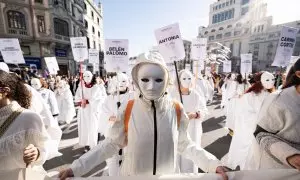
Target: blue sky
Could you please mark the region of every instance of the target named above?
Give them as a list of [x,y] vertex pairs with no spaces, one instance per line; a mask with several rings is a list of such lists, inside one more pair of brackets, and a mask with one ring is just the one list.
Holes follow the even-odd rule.
[[[209,5],[218,0],[101,0],[103,6],[104,26],[104,35],[105,39],[129,39],[129,55],[134,56],[146,51],[152,46],[156,44],[154,34],[154,30],[167,25],[177,22],[179,22],[181,33],[183,38],[189,40],[197,36],[199,26],[208,26]],[[266,0],[269,4],[269,14],[273,14],[275,23],[280,23],[296,19],[300,20],[300,16],[296,4],[300,0],[285,0],[285,7],[290,9],[282,11],[280,15],[278,12],[278,8],[282,7],[281,2],[284,0]],[[283,13],[285,12],[289,12],[289,14]],[[296,13],[297,15],[291,16]]]

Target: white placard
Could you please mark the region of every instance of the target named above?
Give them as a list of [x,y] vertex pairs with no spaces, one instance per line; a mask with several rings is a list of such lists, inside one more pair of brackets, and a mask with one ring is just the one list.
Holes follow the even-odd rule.
[[0,50],[3,57],[3,59],[6,63],[11,64],[25,64],[25,62],[22,51],[20,46],[19,41],[18,39],[8,38],[0,38]]
[[56,75],[58,70],[59,70],[58,64],[56,58],[57,57],[44,57],[45,62],[47,66],[47,68],[50,74],[52,75]]
[[172,24],[168,26],[155,30],[155,36],[158,44],[158,48],[160,52],[164,58],[165,62],[167,63],[181,60],[185,58],[185,51],[178,23],[174,24]]
[[75,61],[80,62],[82,62],[90,57],[88,57],[88,52],[87,39],[86,37],[71,37],[70,39],[72,50],[73,56]]
[[226,73],[230,73],[231,71],[232,66],[232,62],[227,60],[223,62],[223,72]]
[[252,73],[252,55],[251,53],[249,54],[241,54],[241,65],[240,69],[241,67],[240,71],[242,72],[240,72],[243,76],[243,74],[247,74]]
[[89,63],[94,64],[100,63],[99,62],[99,51],[96,49],[89,49]]
[[208,65],[205,69],[205,75],[207,76],[211,74],[211,67],[209,66]]
[[191,59],[197,61],[204,61],[206,59],[207,55],[207,38],[196,38],[198,39],[194,39],[192,40],[191,55]]
[[105,67],[108,72],[125,72],[128,70],[129,66],[129,60],[128,51],[129,41],[126,39],[106,39],[105,42]]
[[290,27],[283,26],[282,29],[281,33],[281,37],[280,37],[274,61],[271,66],[284,67],[288,66],[296,43],[296,36],[298,32],[298,29]]
[[201,74],[201,70],[204,70],[204,61],[194,61],[193,64],[193,72],[195,75],[197,70],[199,74],[200,72]]
[[294,64],[299,58],[300,60],[300,56],[291,56],[290,62],[286,69],[286,75],[287,75],[289,71]]

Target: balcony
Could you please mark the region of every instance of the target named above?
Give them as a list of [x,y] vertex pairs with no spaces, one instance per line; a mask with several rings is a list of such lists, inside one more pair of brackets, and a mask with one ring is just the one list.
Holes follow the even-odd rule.
[[68,41],[69,43],[70,39],[69,37],[56,34],[55,35],[55,39],[57,39],[63,41]]
[[10,28],[9,30],[8,28],[8,33],[11,34],[19,35],[26,36],[28,35],[27,30],[19,29],[14,29]]

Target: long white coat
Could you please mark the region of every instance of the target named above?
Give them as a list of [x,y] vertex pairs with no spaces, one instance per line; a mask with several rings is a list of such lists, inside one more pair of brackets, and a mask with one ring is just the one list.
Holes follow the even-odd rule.
[[244,95],[239,102],[237,110],[238,115],[237,117],[237,121],[235,121],[235,130],[230,147],[228,155],[228,166],[235,169],[238,164],[242,170],[245,165],[246,160],[252,144],[254,135],[253,134],[256,128],[258,121],[258,114],[262,105],[263,101],[270,93],[266,91],[262,91],[261,93],[257,94],[251,92]]
[[[81,102],[82,99],[87,99],[89,103],[90,104],[87,104],[85,108],[80,107],[78,110],[78,127],[79,141],[79,145],[84,146],[89,146],[92,148],[96,146],[97,145],[98,131],[98,120],[99,114],[98,116],[99,111],[99,107],[103,100],[102,93],[102,91],[100,87],[96,85],[95,85],[90,88],[83,86],[83,89],[80,85],[78,88],[75,95],[75,102]],[[83,93],[83,98],[82,96]]]
[[[152,175],[153,170],[154,142],[154,122],[153,111],[150,102],[140,99],[135,99],[129,123],[128,132],[128,141],[126,142],[124,127],[124,112],[126,105],[124,103],[118,116],[118,121],[114,123],[110,131],[110,135],[105,139],[103,143],[82,156],[77,160],[72,163],[71,168],[75,176],[83,175],[97,165],[116,154],[120,148],[126,147],[120,175],[124,176],[133,175]],[[178,153],[189,159],[193,160],[196,165],[206,172],[215,172],[216,168],[219,164],[219,161],[211,154],[201,148],[197,148],[195,144],[191,140],[187,132],[189,120],[183,108],[181,108],[181,120],[178,128],[175,108],[171,99],[167,95],[155,103],[157,115],[157,130],[158,134],[157,143],[157,175],[174,173],[177,160],[176,159]]]
[[59,111],[60,112],[61,112],[58,117],[57,116],[58,121],[62,121],[67,123],[68,125],[71,122],[76,114],[75,108],[74,105],[73,96],[70,89],[69,90],[69,86],[66,86],[60,93],[57,89],[55,92],[55,96],[57,100]]
[[57,104],[57,100],[56,100],[54,92],[50,90],[45,88],[42,88],[39,90],[38,91],[42,97],[45,103],[52,114],[53,115],[58,115],[59,113],[58,105]]

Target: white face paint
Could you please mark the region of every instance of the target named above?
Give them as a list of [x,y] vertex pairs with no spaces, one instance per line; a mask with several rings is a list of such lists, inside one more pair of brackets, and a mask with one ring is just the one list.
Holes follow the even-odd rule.
[[41,89],[42,86],[40,80],[36,78],[33,78],[31,81],[31,85],[34,89],[38,90]]
[[93,76],[93,74],[89,71],[85,71],[83,74],[83,79],[87,84],[91,83]]
[[119,85],[119,91],[125,91],[129,85],[129,81],[128,76],[123,73],[119,73],[117,76],[117,78]]
[[261,77],[261,82],[265,89],[272,89],[274,87],[275,81],[275,77],[273,76],[274,75],[268,72],[264,72]]
[[180,77],[180,82],[182,87],[187,88],[191,88],[192,86],[192,82],[193,78],[192,74],[186,71],[183,71]]
[[138,85],[144,97],[149,100],[156,100],[161,97],[164,93],[167,85],[167,72],[158,65],[154,64],[143,64],[139,69],[137,75],[138,81]]

